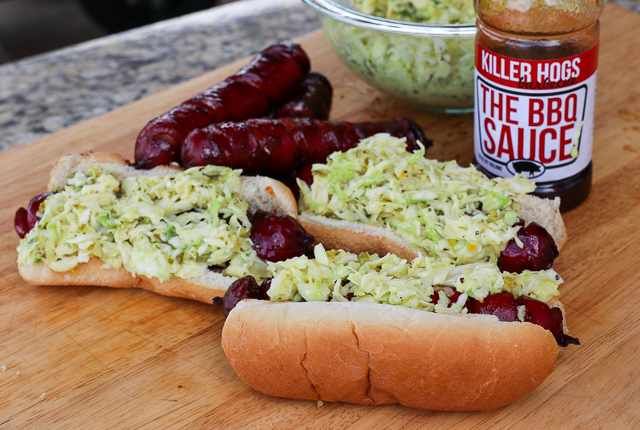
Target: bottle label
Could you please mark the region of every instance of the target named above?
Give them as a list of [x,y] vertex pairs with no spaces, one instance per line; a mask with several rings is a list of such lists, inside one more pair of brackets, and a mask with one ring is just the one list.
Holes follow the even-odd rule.
[[593,125],[597,71],[598,45],[578,55],[566,58],[540,61],[511,58],[493,53],[476,42],[475,63],[475,91],[474,146],[476,162],[486,171],[496,176],[508,177],[521,172],[538,183],[553,182],[573,176],[587,167],[591,160],[593,137]]

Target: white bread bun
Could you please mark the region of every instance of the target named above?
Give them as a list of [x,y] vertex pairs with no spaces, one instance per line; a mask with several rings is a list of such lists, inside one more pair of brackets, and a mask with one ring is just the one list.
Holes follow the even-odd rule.
[[[322,243],[326,249],[342,249],[356,254],[361,252],[376,253],[380,255],[391,253],[408,260],[416,258],[420,252],[394,233],[383,228],[362,223],[328,218],[303,211],[299,216],[299,221],[307,232],[315,237],[316,243]],[[527,223],[536,222],[546,229],[554,239],[559,251],[567,240],[567,235],[563,220],[559,210],[560,199],[550,200],[531,195],[526,195],[520,200],[521,208],[521,214]]]
[[[119,288],[127,288],[134,287],[146,289],[167,296],[187,298],[211,304],[214,297],[222,296],[235,278],[211,271],[200,277],[188,279],[174,278],[163,282],[158,279],[145,276],[134,276],[123,268],[103,268],[104,264],[101,260],[95,258],[86,263],[82,263],[69,272],[57,272],[52,270],[44,263],[19,266],[19,272],[23,279],[33,285],[72,285],[105,286]],[[117,154],[97,153],[86,153],[61,156],[53,166],[48,187],[49,191],[65,185],[69,174],[87,169],[93,164],[98,163],[111,172],[120,180],[130,177],[144,175],[149,176],[166,175],[182,171],[181,167],[163,166],[148,170],[138,170],[129,165],[123,157]],[[243,198],[249,205],[251,212],[260,209],[271,212],[284,213],[297,219],[297,206],[294,198],[288,187],[278,181],[265,177],[241,177]]]
[[528,394],[541,384],[554,368],[559,348],[551,332],[531,323],[506,323],[488,315],[443,315],[399,306],[351,302],[333,302],[279,303],[251,300],[239,303],[226,320],[222,335],[222,346],[231,365],[243,381],[258,391],[269,395],[289,398],[376,405],[397,403],[418,409],[461,411],[493,409],[510,403]]

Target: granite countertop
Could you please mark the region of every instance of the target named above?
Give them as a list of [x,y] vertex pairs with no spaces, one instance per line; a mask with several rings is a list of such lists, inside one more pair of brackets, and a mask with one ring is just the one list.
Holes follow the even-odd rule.
[[243,0],[204,11],[96,40],[29,59],[0,66],[0,153],[27,143],[200,75],[226,64],[253,54],[277,41],[296,38],[321,27],[316,14],[299,0]]
[[[299,37],[321,27],[316,14],[299,0],[242,0],[204,11],[96,40],[29,59],[0,66],[0,153],[27,143],[200,75],[221,66],[253,54],[276,41]],[[621,6],[640,12],[640,0],[613,0]]]
[[640,0],[609,0],[610,3],[613,3],[621,7],[640,13]]

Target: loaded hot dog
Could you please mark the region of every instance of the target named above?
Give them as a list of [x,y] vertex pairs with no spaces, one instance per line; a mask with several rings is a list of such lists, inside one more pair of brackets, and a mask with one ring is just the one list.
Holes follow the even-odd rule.
[[[494,263],[480,263],[458,266],[425,257],[409,262],[392,255],[351,254],[344,251],[324,251],[319,244],[315,250],[315,261],[304,256],[269,265],[273,278],[266,293],[271,301],[244,301],[231,311],[223,329],[222,345],[233,368],[243,380],[256,390],[278,397],[371,404],[401,404],[412,407],[437,410],[484,410],[506,405],[534,390],[552,370],[557,357],[558,345],[578,344],[577,340],[567,335],[560,304],[553,299],[562,280],[553,270],[516,273],[501,272]],[[245,281],[240,279],[228,292]]]
[[[424,148],[410,154],[403,140],[380,134],[364,140],[355,148],[331,155],[326,164],[314,164],[309,183],[300,180],[299,218],[304,227],[328,248],[343,249],[353,252],[392,253],[410,259],[423,255],[446,259],[457,265],[479,262],[498,263],[505,271],[540,270],[549,268],[566,238],[563,221],[558,210],[559,201],[544,200],[530,195],[536,185],[523,177],[489,179],[474,168],[462,168],[455,161],[441,162],[424,158]],[[535,221],[538,225],[523,226]]]
[[202,92],[148,123],[139,134],[135,146],[135,163],[138,168],[148,169],[173,162],[180,163],[180,150],[186,136],[193,130],[214,123],[229,121],[240,121],[245,119],[263,117],[284,100],[301,81],[310,68],[309,58],[299,45],[289,42],[282,42],[271,46],[262,51],[246,66],[234,75]]
[[[22,209],[16,213],[16,232],[23,238],[18,247],[19,274],[28,282],[39,285],[92,285],[118,287],[141,287],[166,295],[188,298],[210,303],[213,297],[222,294],[235,279],[250,274],[262,279],[266,274],[266,261],[275,261],[303,254],[313,240],[300,226],[295,218],[296,210],[290,191],[279,182],[266,178],[244,178],[231,169],[211,166],[184,171],[178,168],[160,168],[144,171],[133,169],[122,157],[112,154],[85,154],[61,157],[53,170],[48,193],[37,196],[30,202],[28,210]],[[266,214],[261,209],[277,213]]]

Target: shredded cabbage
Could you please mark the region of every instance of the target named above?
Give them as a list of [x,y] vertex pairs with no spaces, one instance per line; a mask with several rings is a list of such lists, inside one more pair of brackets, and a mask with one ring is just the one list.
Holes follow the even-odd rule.
[[[422,256],[410,262],[391,254],[381,257],[376,254],[362,253],[358,255],[341,250],[326,250],[319,244],[314,248],[315,260],[304,256],[267,264],[273,277],[268,294],[272,301],[302,301],[355,301],[391,304],[440,313],[467,313],[464,303],[470,297],[481,301],[489,295],[506,291],[512,293],[516,299],[523,295],[545,302],[559,294],[558,287],[563,281],[555,271],[549,270],[536,272],[526,271],[520,274],[501,272],[495,264],[475,263],[463,266],[456,266]],[[450,303],[443,291],[439,292],[440,300],[435,307],[431,299],[434,289],[441,286],[451,286],[462,294],[456,303]]]
[[369,84],[410,104],[437,109],[473,109],[474,45],[474,37],[424,37],[380,32],[353,26],[325,17],[321,17],[322,24],[329,40],[338,56],[362,79]]
[[489,179],[473,167],[460,167],[455,161],[441,162],[424,158],[424,147],[414,153],[407,152],[405,141],[386,134],[379,134],[361,141],[358,146],[343,153],[333,153],[325,164],[313,164],[313,183],[310,188],[301,180],[299,210],[326,217],[378,226],[394,232],[421,253],[460,265],[477,262],[495,263],[509,240],[517,237],[518,226],[514,226],[520,216],[520,206],[518,202],[521,196],[534,190],[535,184],[522,176]]
[[433,24],[475,23],[476,17],[473,5],[473,0],[354,0],[354,6],[356,10],[368,14],[390,19]]
[[240,198],[241,186],[238,171],[216,166],[205,166],[166,176],[141,176],[125,179],[121,184],[114,175],[95,164],[86,172],[78,172],[72,175],[63,189],[47,198],[40,207],[42,218],[18,245],[18,264],[27,265],[42,261],[55,271],[68,271],[94,257],[101,259],[109,267],[123,267],[134,275],[144,275],[166,280],[172,277],[191,278],[201,276],[211,267],[219,269],[226,275],[240,277],[250,274],[260,278],[266,276],[266,263],[260,260],[254,250],[249,236],[251,225],[247,216],[248,204]]

